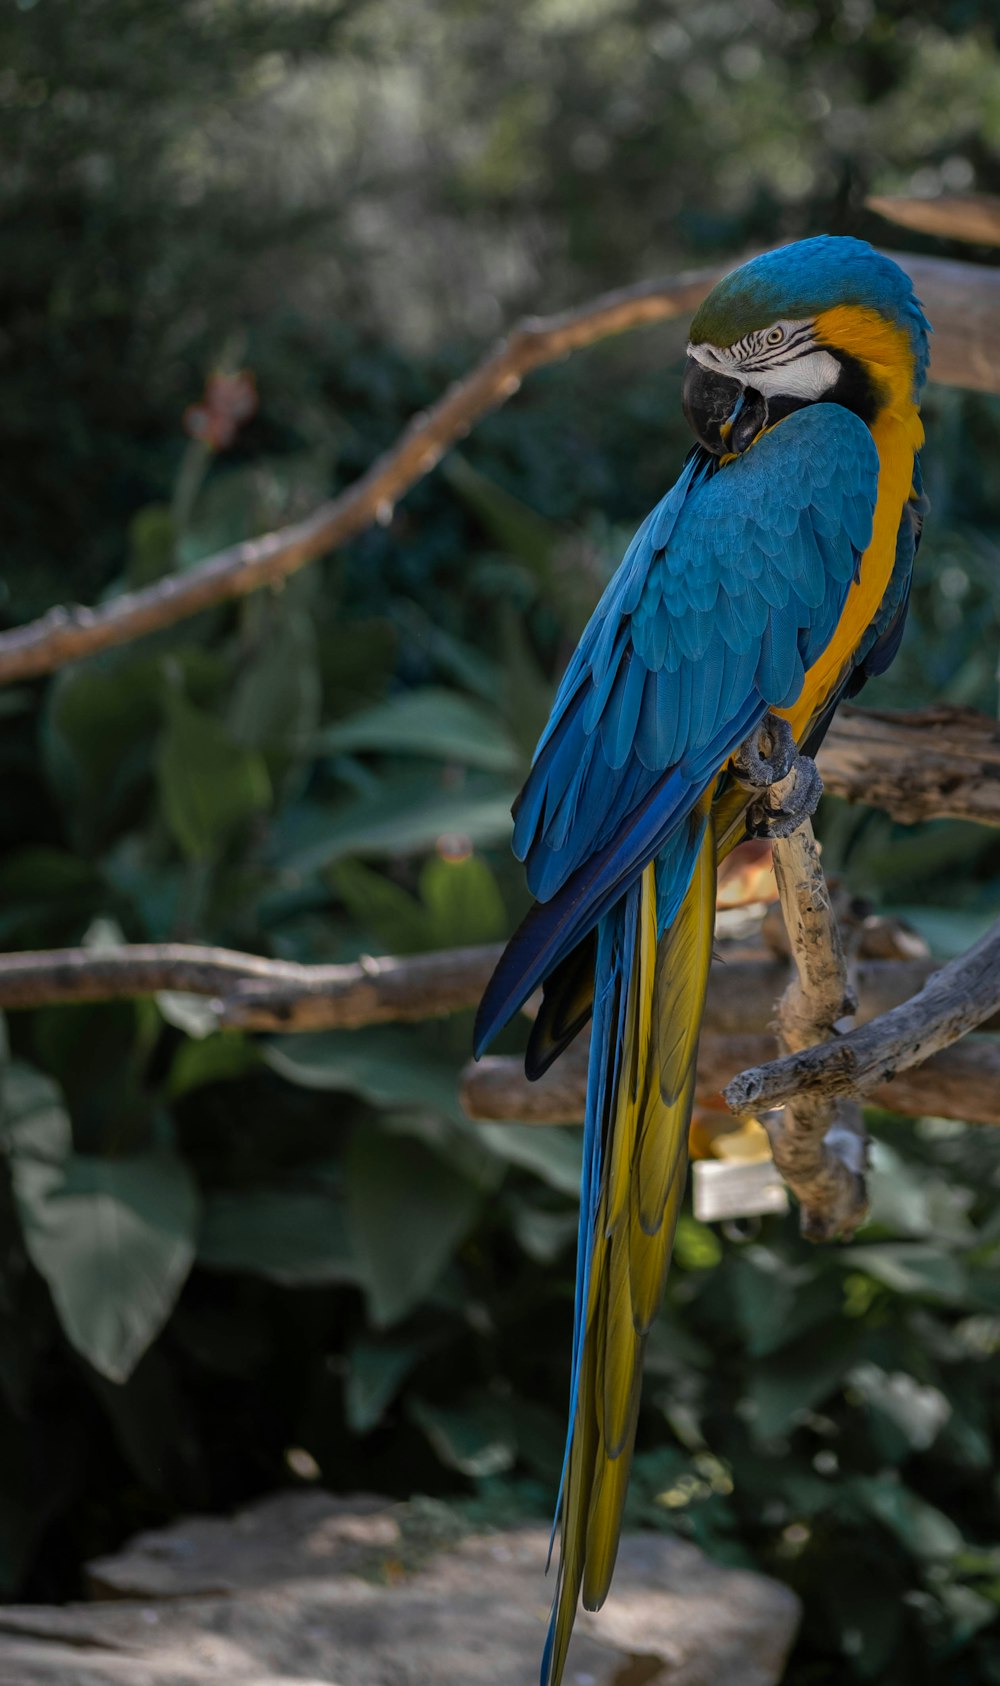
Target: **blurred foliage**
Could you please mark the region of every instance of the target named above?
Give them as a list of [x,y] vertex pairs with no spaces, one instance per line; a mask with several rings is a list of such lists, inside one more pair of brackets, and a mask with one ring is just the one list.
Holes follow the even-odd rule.
[[[859,202],[868,188],[1000,187],[1000,60],[991,5],[777,0],[698,6],[535,0],[510,12],[464,4],[23,0],[0,17],[1,376],[0,457],[6,519],[0,606],[8,619],[145,582],[298,513],[353,478],[517,307],[552,308],[602,286],[817,227],[876,233]],[[469,1124],[455,1098],[470,1018],[304,1038],[215,1033],[197,999],[166,994],[155,1000],[10,1015],[0,1071],[0,1594],[53,1599],[77,1590],[82,1560],[185,1508],[226,1508],[314,1466],[330,1487],[445,1496],[480,1519],[546,1511],[558,1481],[568,1369],[579,1145],[574,1131]],[[0,697],[0,941],[5,946],[195,939],[320,961],[500,939],[525,907],[507,816],[568,650],[634,523],[673,476],[681,456],[680,328],[641,332],[539,373],[374,531],[284,586]],[[1000,1682],[996,1445],[1000,1421],[1000,1143],[983,1130],[879,1118],[874,1220],[851,1248],[808,1249],[790,1219],[717,1234],[684,1217],[666,1311],[653,1337],[631,1519],[683,1531],[721,1559],[767,1567],[803,1592],[808,1614],[790,1682]],[[903,706],[940,698],[997,707],[1000,406],[938,389],[929,398],[926,474],[933,505],[904,652],[870,700]],[[911,829],[829,802],[822,819],[828,858],[884,907],[905,907],[944,954],[965,945],[999,910],[996,836],[947,821]],[[252,370],[260,406],[223,453],[181,426],[213,370]]]

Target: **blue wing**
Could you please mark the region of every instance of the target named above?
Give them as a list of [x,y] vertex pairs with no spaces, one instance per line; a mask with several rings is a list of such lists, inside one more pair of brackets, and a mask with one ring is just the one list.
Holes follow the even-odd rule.
[[[567,669],[515,813],[514,847],[538,904],[512,940],[485,994],[477,1023],[477,1052],[682,827],[721,767],[770,707],[788,707],[799,697],[806,672],[833,636],[860,559],[871,538],[879,463],[873,437],[859,418],[837,405],[815,404],[792,414],[721,472],[704,451],[693,451],[677,483],[641,526],[600,602]],[[682,850],[692,858],[701,834],[691,834]]]

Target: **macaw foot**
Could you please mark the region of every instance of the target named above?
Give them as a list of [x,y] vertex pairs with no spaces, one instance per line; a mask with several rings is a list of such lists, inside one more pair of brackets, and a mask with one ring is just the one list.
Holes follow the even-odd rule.
[[746,830],[749,838],[783,838],[790,835],[815,812],[824,787],[814,760],[799,753],[788,721],[769,713],[753,735],[740,746],[733,758],[733,768],[738,782],[750,791],[766,791],[794,772],[794,778],[779,807],[772,807],[765,795],[752,803],[747,811]]

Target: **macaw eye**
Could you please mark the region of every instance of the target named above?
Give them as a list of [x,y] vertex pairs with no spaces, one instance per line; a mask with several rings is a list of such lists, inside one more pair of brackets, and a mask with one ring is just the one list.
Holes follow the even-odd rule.
[[784,330],[779,326],[775,326],[767,332],[765,343],[769,346],[777,346],[784,340]]

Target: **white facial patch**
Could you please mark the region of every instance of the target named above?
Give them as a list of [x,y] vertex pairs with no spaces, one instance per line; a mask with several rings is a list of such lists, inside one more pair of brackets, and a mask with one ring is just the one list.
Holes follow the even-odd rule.
[[754,331],[729,347],[721,348],[707,342],[688,345],[688,354],[703,367],[736,380],[757,390],[766,398],[780,393],[808,402],[816,401],[835,386],[841,372],[840,364],[828,351],[815,345],[813,323],[807,320],[777,322],[770,327]]
[[773,365],[766,370],[746,372],[747,384],[752,386],[766,398],[778,393],[801,398],[808,401],[815,401],[835,386],[841,372],[841,364],[825,349],[818,349],[785,365]]

